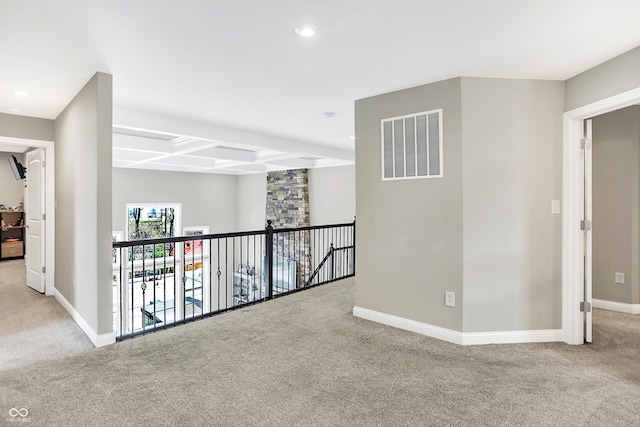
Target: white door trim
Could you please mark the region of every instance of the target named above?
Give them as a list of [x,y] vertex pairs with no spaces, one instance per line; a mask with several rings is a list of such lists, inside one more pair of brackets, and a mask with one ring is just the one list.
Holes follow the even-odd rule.
[[45,160],[46,164],[45,173],[45,204],[46,220],[47,224],[45,232],[46,245],[45,264],[46,268],[45,279],[45,294],[51,296],[55,295],[55,188],[55,177],[54,142],[50,141],[27,139],[0,136],[0,143],[26,147],[44,148],[45,152]]
[[579,304],[583,300],[584,288],[584,234],[579,227],[584,211],[584,167],[580,145],[580,140],[583,134],[583,121],[592,117],[640,103],[640,87],[584,106],[564,113],[563,118],[563,197],[562,240],[562,326],[564,341],[569,344],[584,344],[584,315],[579,309]]

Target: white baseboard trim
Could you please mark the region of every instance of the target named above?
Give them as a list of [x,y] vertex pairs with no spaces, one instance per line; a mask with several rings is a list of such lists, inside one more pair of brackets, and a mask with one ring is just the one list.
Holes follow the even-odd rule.
[[368,309],[356,306],[354,306],[353,311],[354,316],[401,329],[417,333],[452,343],[457,344],[463,344],[463,333],[447,329],[408,319]]
[[564,342],[562,329],[551,329],[549,330],[533,330],[511,331],[481,332],[463,333],[463,345],[494,344],[506,344],[544,342]]
[[631,314],[640,314],[640,304],[631,304],[605,300],[597,299],[592,299],[592,303],[594,308],[602,309],[614,311]]
[[67,310],[74,320],[96,347],[100,347],[116,343],[115,342],[115,336],[113,333],[101,334],[100,335],[95,332],[86,321],[75,309],[57,289],[55,289],[55,297],[62,306]]
[[517,343],[540,342],[552,342],[563,341],[563,333],[562,329],[546,330],[512,331],[482,332],[464,333],[447,329],[408,319],[355,306],[353,309],[353,315],[357,317],[405,330],[413,332],[459,345],[472,345]]

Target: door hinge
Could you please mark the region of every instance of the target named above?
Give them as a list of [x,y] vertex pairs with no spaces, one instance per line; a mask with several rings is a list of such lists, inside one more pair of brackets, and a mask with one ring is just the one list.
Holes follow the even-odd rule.
[[591,149],[592,147],[592,143],[591,139],[587,138],[582,138],[580,144],[580,148],[584,150],[585,149]]
[[586,313],[591,312],[591,303],[587,302],[580,302],[580,311]]
[[42,272],[43,274],[46,273],[46,266],[43,266],[42,268]]
[[591,221],[585,220],[581,220],[580,223],[580,230],[583,231],[589,231],[592,229],[592,225]]
[[42,220],[46,220],[46,215],[44,212],[42,215]]

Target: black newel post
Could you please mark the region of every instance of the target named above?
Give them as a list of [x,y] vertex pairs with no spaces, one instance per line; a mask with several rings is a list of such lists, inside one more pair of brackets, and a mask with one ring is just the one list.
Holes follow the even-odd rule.
[[273,241],[273,229],[271,220],[267,220],[266,233],[266,263],[265,267],[266,269],[265,273],[266,287],[266,299],[273,299],[273,250],[274,246]]

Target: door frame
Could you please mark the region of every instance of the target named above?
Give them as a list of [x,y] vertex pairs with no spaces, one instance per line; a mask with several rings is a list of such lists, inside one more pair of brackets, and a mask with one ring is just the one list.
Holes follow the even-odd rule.
[[32,148],[43,148],[45,153],[45,199],[44,212],[46,213],[45,228],[45,256],[44,260],[46,268],[45,279],[45,294],[52,297],[55,293],[55,171],[54,142],[52,141],[27,139],[10,137],[0,136],[0,143]]
[[563,116],[563,185],[562,246],[562,320],[563,340],[569,344],[584,344],[584,315],[580,310],[579,306],[584,297],[584,232],[580,230],[580,220],[584,220],[584,193],[585,189],[584,174],[584,166],[580,141],[583,136],[583,128],[584,120],[599,115],[624,108],[633,105],[640,104],[640,87],[566,112]]

